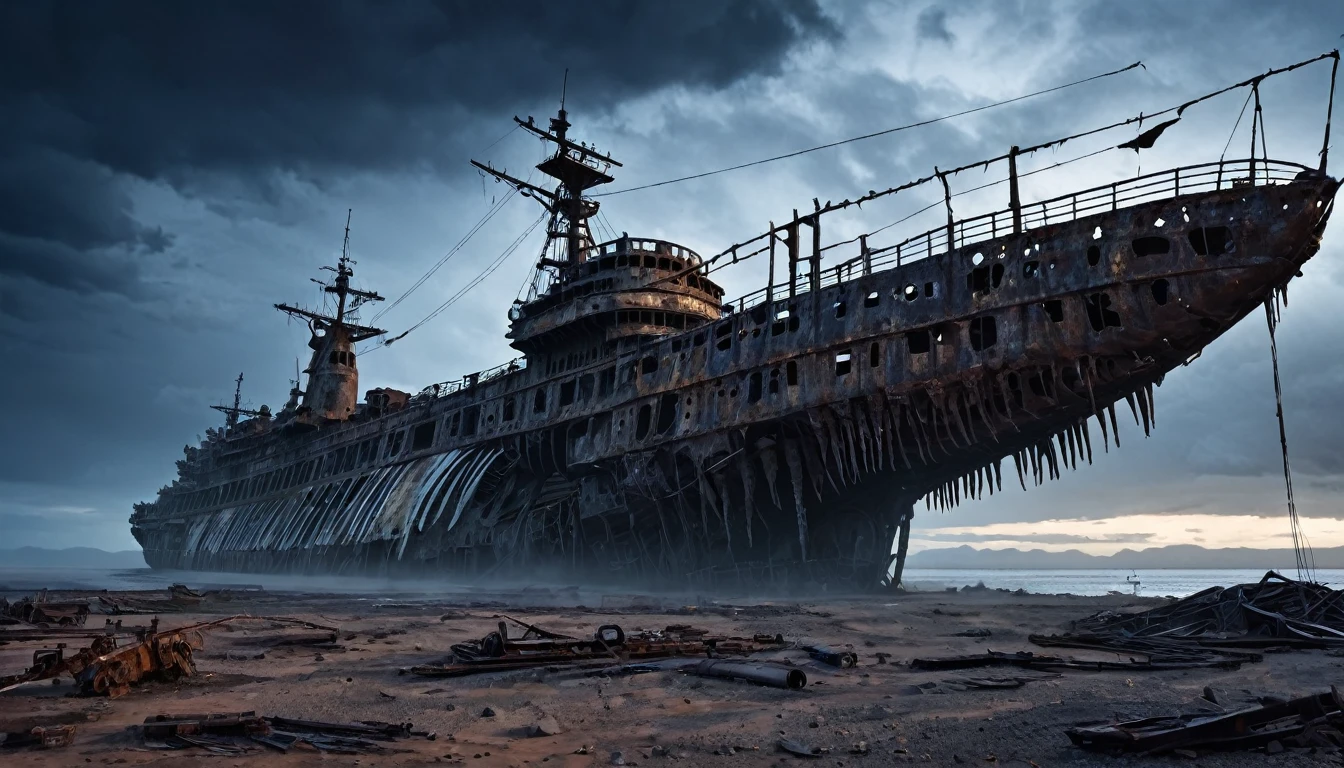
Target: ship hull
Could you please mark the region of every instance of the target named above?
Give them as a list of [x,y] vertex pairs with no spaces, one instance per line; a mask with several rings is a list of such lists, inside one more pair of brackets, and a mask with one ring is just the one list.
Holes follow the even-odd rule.
[[146,508],[131,520],[150,567],[219,571],[441,575],[457,579],[560,578],[672,587],[865,589],[890,581],[894,549],[903,552],[917,504],[945,508],[1017,484],[1041,483],[1120,444],[1117,402],[1146,433],[1155,423],[1153,387],[1283,288],[1316,251],[1335,196],[1336,181],[1307,174],[1288,183],[1179,195],[989,238],[885,270],[864,265],[858,277],[775,289],[768,303],[726,321],[729,332],[667,350],[652,367],[639,360],[629,402],[573,415],[548,427],[491,436],[273,491],[261,497],[177,515]]

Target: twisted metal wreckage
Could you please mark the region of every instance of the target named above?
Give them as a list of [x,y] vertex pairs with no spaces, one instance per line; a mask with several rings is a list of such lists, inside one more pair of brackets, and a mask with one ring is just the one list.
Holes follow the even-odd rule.
[[[1339,183],[1326,175],[1330,108],[1319,165],[1268,159],[1261,120],[1260,87],[1267,77],[1331,59],[1331,106],[1339,53],[1331,52],[1160,112],[1040,144],[841,203],[827,203],[706,260],[679,244],[623,235],[596,245],[591,230],[600,204],[583,193],[610,180],[615,160],[569,138],[564,105],[548,130],[515,118],[519,127],[557,148],[537,169],[560,183],[550,191],[478,162],[477,167],[545,207],[547,239],[528,298],[512,307],[510,336],[522,359],[411,395],[376,388],[359,404],[354,344],[386,333],[354,320],[359,307],[383,297],[350,287],[353,261],[343,254],[326,289],[337,308],[329,314],[278,304],[313,330],[308,380],[279,414],[220,406],[229,420],[179,462],[179,479],[131,516],[133,531],[153,567],[247,571],[436,572],[498,577],[520,572],[693,586],[866,588],[900,582],[915,503],[941,509],[1003,490],[1005,458],[1024,489],[1094,457],[1093,417],[1104,449],[1120,442],[1116,405],[1124,401],[1146,434],[1155,421],[1153,386],[1261,304],[1277,308],[1289,282],[1318,249]],[[1018,160],[1085,135],[1166,118],[1115,149],[1145,151],[1193,105],[1239,87],[1253,100],[1251,157],[1175,167],[1028,204],[1019,193]],[[823,246],[827,217],[935,180],[942,186],[946,225],[879,246],[880,230]],[[962,171],[1007,165],[1008,209],[955,219],[949,180]],[[753,256],[769,258],[767,287],[728,304],[710,273]],[[822,267],[844,245],[859,254]],[[776,261],[789,277],[776,283]]]

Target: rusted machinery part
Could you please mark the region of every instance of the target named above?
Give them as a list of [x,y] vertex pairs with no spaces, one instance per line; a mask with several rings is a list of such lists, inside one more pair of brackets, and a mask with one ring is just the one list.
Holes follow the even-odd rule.
[[692,667],[688,667],[684,671],[697,676],[745,680],[768,686],[793,690],[801,690],[807,683],[806,674],[800,669],[777,664],[707,659]]

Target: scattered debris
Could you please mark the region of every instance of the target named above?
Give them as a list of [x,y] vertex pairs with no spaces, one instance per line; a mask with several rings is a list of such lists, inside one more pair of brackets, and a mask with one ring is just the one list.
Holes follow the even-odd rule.
[[668,626],[663,630],[627,634],[617,625],[600,626],[590,641],[552,632],[507,616],[503,618],[525,629],[521,636],[509,637],[507,621],[499,621],[498,630],[477,641],[453,645],[451,662],[440,665],[422,665],[408,669],[413,674],[432,677],[456,677],[492,671],[526,669],[559,665],[616,666],[635,661],[670,658],[679,656],[744,655],[763,650],[782,649],[784,644],[783,636],[757,635],[750,638],[711,636],[706,631],[685,625]]
[[774,663],[763,662],[759,663],[713,659],[707,659],[694,666],[686,667],[683,671],[696,676],[744,680],[768,686],[793,690],[801,690],[807,683],[807,676],[801,669]]
[[1009,666],[1041,670],[1071,669],[1080,670],[1113,670],[1136,671],[1175,670],[1198,668],[1238,669],[1243,660],[1261,660],[1259,654],[1244,654],[1231,658],[1226,657],[1155,661],[1093,661],[1036,654],[1024,651],[1013,653],[988,651],[982,654],[910,660],[909,667],[913,670],[954,670],[981,667]]
[[24,597],[11,604],[4,598],[0,598],[0,616],[13,620],[6,623],[20,623],[44,627],[53,626],[83,626],[90,611],[87,603],[77,602],[47,601],[47,589],[42,589],[34,597]]
[[819,758],[831,752],[828,748],[818,747],[812,747],[797,741],[788,739],[781,739],[776,743],[779,749],[799,757],[812,758]]
[[1093,649],[1119,653],[1138,653],[1168,669],[1173,662],[1214,667],[1221,661],[1260,661],[1262,656],[1242,649],[1299,648],[1344,648],[1344,592],[1321,585],[1290,579],[1270,570],[1260,582],[1229,587],[1214,587],[1154,609],[1130,615],[1104,611],[1077,622],[1074,627],[1084,631],[1057,636],[1032,636],[1028,639],[1039,645]]
[[195,746],[217,754],[237,755],[252,750],[251,742],[286,753],[295,743],[304,742],[320,751],[347,754],[384,750],[383,746],[376,742],[411,736],[421,736],[434,740],[436,734],[413,731],[411,723],[397,724],[374,722],[343,724],[291,719],[279,717],[260,717],[250,712],[195,715],[158,715],[146,719],[140,730],[147,746],[165,749],[179,749]]
[[76,726],[68,725],[37,726],[27,731],[4,733],[0,733],[0,748],[36,747],[46,749],[65,747],[72,744]]
[[968,677],[948,679],[937,682],[932,681],[913,685],[901,686],[898,690],[902,695],[943,694],[978,689],[1014,689],[1023,687],[1027,683],[1060,677],[1057,673],[1039,676],[1027,677],[1014,676],[1008,677]]
[[195,674],[193,652],[204,646],[203,630],[239,621],[264,621],[302,626],[327,631],[333,641],[338,630],[298,619],[237,615],[160,632],[158,618],[152,619],[149,626],[136,629],[134,644],[120,647],[114,635],[97,636],[89,646],[67,657],[63,643],[54,648],[34,651],[33,665],[22,674],[0,678],[0,691],[24,683],[57,677],[68,672],[80,684],[83,695],[106,695],[114,699],[128,692],[131,684],[150,677],[171,680]]
[[858,657],[856,653],[850,650],[833,649],[827,646],[804,646],[803,650],[807,651],[811,657],[830,665],[842,668],[851,668],[857,665]]
[[1105,752],[1155,754],[1178,750],[1191,751],[1202,749],[1225,751],[1263,749],[1270,754],[1281,752],[1287,747],[1344,747],[1344,701],[1333,685],[1330,692],[1225,714],[1206,716],[1155,717],[1106,725],[1070,728],[1065,732],[1074,744],[1085,749]]

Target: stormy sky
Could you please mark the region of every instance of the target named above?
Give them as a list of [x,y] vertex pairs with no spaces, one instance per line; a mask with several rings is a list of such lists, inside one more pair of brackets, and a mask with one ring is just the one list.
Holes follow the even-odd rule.
[[[0,395],[6,405],[0,449],[0,545],[135,547],[126,521],[132,506],[172,479],[181,450],[221,419],[206,406],[227,400],[241,370],[246,403],[280,407],[308,334],[270,308],[275,302],[320,302],[310,278],[339,254],[346,211],[354,208],[351,241],[359,285],[398,298],[484,217],[507,192],[467,165],[472,157],[525,177],[544,151],[509,118],[554,114],[566,68],[572,133],[624,162],[608,192],[745,162],[981,106],[1144,61],[1145,68],[957,119],[695,181],[605,196],[598,231],[672,239],[708,256],[820,201],[844,199],[1036,142],[1159,109],[1335,47],[1344,29],[1344,6],[1326,2],[859,2],[713,0],[666,2],[263,2],[102,4],[16,0],[0,7]],[[1098,552],[1171,543],[1284,546],[1287,531],[1267,335],[1256,313],[1157,390],[1157,431],[1122,428],[1122,448],[1056,483],[943,512],[919,512],[913,546],[1030,546]],[[1304,530],[1317,546],[1344,544],[1344,445],[1339,408],[1344,391],[1344,247],[1334,229],[1293,288],[1278,338],[1289,436]],[[507,361],[506,309],[525,284],[541,241],[537,232],[480,284],[404,340],[360,357],[361,384],[413,390]],[[1022,187],[1028,201],[1175,165],[1218,159],[1245,97],[1244,90],[1195,108],[1149,152],[1114,151],[1033,176]],[[481,274],[541,213],[532,201],[514,198],[417,290],[377,321],[396,334],[415,324]],[[1271,156],[1314,165],[1320,145],[1330,65],[1322,63],[1264,84],[1265,134]],[[928,187],[837,221],[837,235],[870,230],[921,209],[940,193]],[[1023,171],[1042,168],[1133,138],[1138,127],[1074,142],[1024,161]],[[719,274],[732,296],[760,287],[765,266],[748,262]],[[956,199],[959,216],[1006,207],[1006,191],[999,187]],[[953,192],[1000,178],[993,169],[954,177]],[[940,210],[902,224],[901,237],[939,225]],[[1244,119],[1227,157],[1244,158],[1251,142]]]

